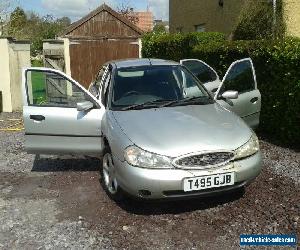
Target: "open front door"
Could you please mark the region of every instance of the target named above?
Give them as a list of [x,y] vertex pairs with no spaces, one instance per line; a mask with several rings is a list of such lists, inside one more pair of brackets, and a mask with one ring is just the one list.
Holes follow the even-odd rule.
[[200,60],[196,59],[185,59],[180,61],[180,65],[181,64],[188,68],[205,86],[210,92],[215,93],[219,87],[220,85],[220,80],[218,75],[216,71],[210,66],[206,63]]
[[[215,96],[216,101],[221,105],[226,108],[232,111],[241,117],[248,125],[254,129],[259,125],[259,121],[261,108],[261,96],[260,92],[257,88],[257,85],[255,71],[252,61],[249,57],[235,62],[230,66]],[[238,91],[238,95],[237,99],[226,99],[221,96],[227,91]]]
[[23,114],[25,130],[25,148],[27,152],[37,154],[76,154],[99,155],[102,151],[101,122],[104,112],[104,108],[101,103],[79,84],[77,82],[61,72],[53,69],[41,68],[28,68],[23,71]]

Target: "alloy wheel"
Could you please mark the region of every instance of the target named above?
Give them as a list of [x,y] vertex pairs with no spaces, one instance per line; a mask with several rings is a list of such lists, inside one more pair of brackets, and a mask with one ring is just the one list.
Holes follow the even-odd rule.
[[115,172],[115,168],[113,162],[112,157],[110,153],[106,153],[103,158],[103,175],[104,183],[108,191],[113,195],[117,193],[118,189],[118,183],[116,179]]

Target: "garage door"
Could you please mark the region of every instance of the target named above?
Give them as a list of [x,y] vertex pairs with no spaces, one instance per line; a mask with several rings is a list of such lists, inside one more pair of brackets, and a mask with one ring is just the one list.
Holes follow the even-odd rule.
[[71,71],[72,77],[80,83],[85,87],[88,88],[89,84],[93,81],[95,76],[101,67],[105,62],[118,59],[135,58],[139,58],[139,47],[136,40],[122,39],[108,39],[104,40],[74,40],[70,41],[70,61]]

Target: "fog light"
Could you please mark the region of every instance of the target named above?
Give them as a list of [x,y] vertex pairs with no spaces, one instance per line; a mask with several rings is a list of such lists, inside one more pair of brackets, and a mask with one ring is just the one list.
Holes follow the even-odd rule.
[[147,190],[139,190],[139,192],[138,192],[140,196],[145,197],[151,196],[151,192]]

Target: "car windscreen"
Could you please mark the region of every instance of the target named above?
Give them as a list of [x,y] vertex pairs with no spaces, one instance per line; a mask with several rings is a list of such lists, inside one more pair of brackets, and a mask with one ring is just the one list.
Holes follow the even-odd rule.
[[122,108],[134,105],[139,105],[149,103],[158,102],[162,103],[165,101],[178,101],[193,98],[202,97],[207,99],[211,99],[209,95],[197,78],[192,75],[189,71],[180,65],[156,66],[149,66],[132,67],[117,69],[114,75],[114,82],[112,92],[111,106],[115,108]]

